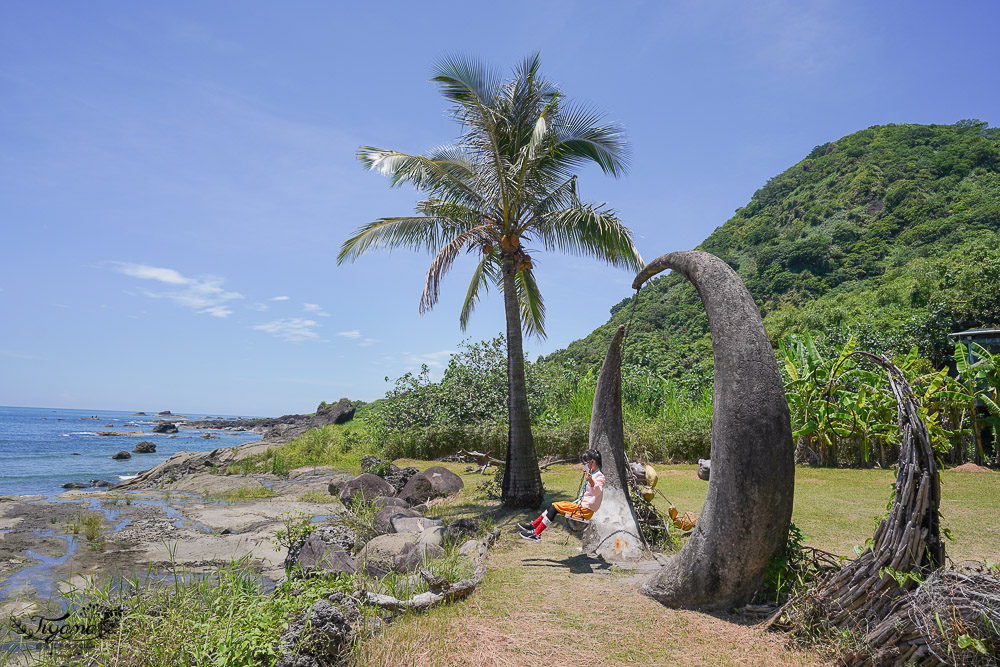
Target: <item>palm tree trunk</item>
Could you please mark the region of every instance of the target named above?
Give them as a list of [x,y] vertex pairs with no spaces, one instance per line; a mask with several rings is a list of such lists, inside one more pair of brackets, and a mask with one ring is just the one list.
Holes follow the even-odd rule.
[[508,357],[507,361],[508,379],[508,443],[501,497],[503,504],[510,508],[538,508],[542,503],[544,492],[532,435],[525,376],[520,313],[514,276],[516,269],[512,256],[504,256],[502,261],[503,285],[507,332]]

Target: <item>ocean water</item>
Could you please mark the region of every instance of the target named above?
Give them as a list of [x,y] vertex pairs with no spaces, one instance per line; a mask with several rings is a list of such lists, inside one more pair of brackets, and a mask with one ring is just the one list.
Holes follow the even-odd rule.
[[[178,451],[204,451],[260,440],[261,436],[244,432],[210,431],[219,438],[205,439],[199,437],[207,431],[182,429],[175,437],[150,432],[159,420],[169,417],[143,416],[121,411],[10,407],[0,406],[0,495],[49,494],[63,492],[61,486],[68,482],[88,482],[96,479],[105,480],[113,484],[162,462]],[[156,445],[157,453],[147,454],[131,453],[139,441],[150,441]],[[101,431],[134,432],[143,431],[143,436],[98,436]],[[109,458],[122,449],[133,454],[130,460],[119,461]],[[196,420],[205,419],[210,415],[188,413],[182,416]],[[216,419],[225,415],[212,414]]]

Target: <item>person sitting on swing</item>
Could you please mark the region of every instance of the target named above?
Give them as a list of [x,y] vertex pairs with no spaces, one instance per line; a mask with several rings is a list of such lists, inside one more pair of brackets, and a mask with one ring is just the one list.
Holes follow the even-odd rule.
[[604,476],[601,472],[601,453],[594,449],[588,449],[581,455],[580,459],[584,472],[585,483],[581,485],[581,496],[577,498],[576,502],[567,502],[563,501],[553,503],[537,518],[532,522],[518,523],[522,538],[536,542],[540,542],[540,535],[559,514],[572,518],[589,520],[601,505],[605,480]]

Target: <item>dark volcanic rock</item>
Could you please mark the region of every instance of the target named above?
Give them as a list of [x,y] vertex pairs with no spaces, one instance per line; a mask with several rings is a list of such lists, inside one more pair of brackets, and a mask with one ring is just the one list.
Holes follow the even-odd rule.
[[134,416],[147,416],[145,412],[137,412],[132,414],[134,414]]
[[156,453],[156,446],[154,443],[147,441],[142,441],[137,444],[133,450],[133,453]]
[[402,490],[410,479],[415,475],[419,473],[418,469],[413,467],[399,468],[392,464],[391,470],[387,474],[383,475],[384,479],[393,486],[397,494]]
[[161,411],[156,414],[159,416],[171,416],[174,414],[170,411],[168,410],[166,411]]
[[309,535],[298,551],[297,556],[289,568],[286,560],[286,566],[289,571],[296,573],[300,572],[305,575],[318,571],[328,574],[354,574],[357,570],[357,565],[349,551],[337,549],[338,545],[327,543],[319,534]]
[[437,497],[447,496],[461,491],[464,487],[464,483],[460,476],[441,466],[432,466],[421,473],[430,481]]
[[374,455],[367,455],[361,458],[361,472],[375,474],[381,476],[392,464],[378,456]]
[[330,481],[328,485],[328,492],[334,496],[339,496],[340,491],[344,484],[356,477],[351,471],[333,471],[331,475]]
[[321,403],[317,408],[316,414],[313,420],[315,426],[330,424],[343,424],[353,419],[356,409],[352,404],[350,400],[346,398],[342,398],[335,404],[331,404]]
[[153,433],[168,434],[174,433],[178,433],[178,427],[173,423],[165,423],[158,423],[152,430]]
[[126,460],[131,458],[131,454],[124,450],[122,450],[111,457],[112,459],[119,460]]
[[411,505],[415,505],[423,503],[435,496],[433,487],[430,482],[421,472],[411,477],[398,495],[401,498]]
[[404,500],[395,497],[378,496],[372,503],[372,505],[379,508],[383,508],[391,506],[397,507],[408,508],[409,506]]
[[70,483],[63,484],[61,488],[68,489],[76,489],[91,488],[92,484],[80,482],[68,482]]
[[354,502],[356,496],[360,495],[363,502],[370,503],[380,496],[392,496],[396,490],[387,482],[378,476],[365,473],[345,483],[340,489],[339,498],[343,504],[348,505]]
[[112,485],[107,481],[94,479],[95,480],[90,480],[91,484],[96,488],[106,488]]
[[358,555],[358,562],[364,564],[365,571],[372,577],[381,578],[394,569],[395,558],[403,551],[405,545],[415,542],[417,534],[413,533],[405,533],[399,534],[392,533],[378,536],[369,541],[361,550]]
[[463,541],[467,538],[476,536],[482,528],[479,519],[471,518],[460,518],[453,521],[448,525],[445,531],[444,538],[444,542],[456,543]]
[[[343,654],[350,647],[352,639],[365,623],[364,619],[357,609],[353,600],[342,593],[335,593],[327,599],[315,602],[294,621],[282,635],[278,644],[280,654],[275,667],[320,667],[342,663]],[[380,621],[373,617],[371,627],[364,629],[370,632],[376,631]]]

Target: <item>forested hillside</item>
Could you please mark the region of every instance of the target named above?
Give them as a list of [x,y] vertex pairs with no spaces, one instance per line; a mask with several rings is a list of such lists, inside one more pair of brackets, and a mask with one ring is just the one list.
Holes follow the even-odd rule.
[[[822,344],[838,345],[853,333],[862,349],[902,353],[913,345],[938,365],[953,353],[945,334],[971,327],[1000,325],[1000,130],[979,121],[962,121],[954,125],[897,125],[875,126],[814,148],[802,161],[772,179],[752,196],[750,202],[698,246],[721,257],[736,269],[759,304],[772,342],[793,333],[814,332]],[[691,285],[677,275],[658,277],[641,290],[626,351],[626,361],[651,368],[662,377],[677,378],[695,385],[704,382],[713,361],[704,310]],[[545,360],[587,366],[600,362],[615,326],[628,320],[634,303],[630,297],[611,308],[611,321]],[[656,249],[644,249],[648,260],[659,254]]]

